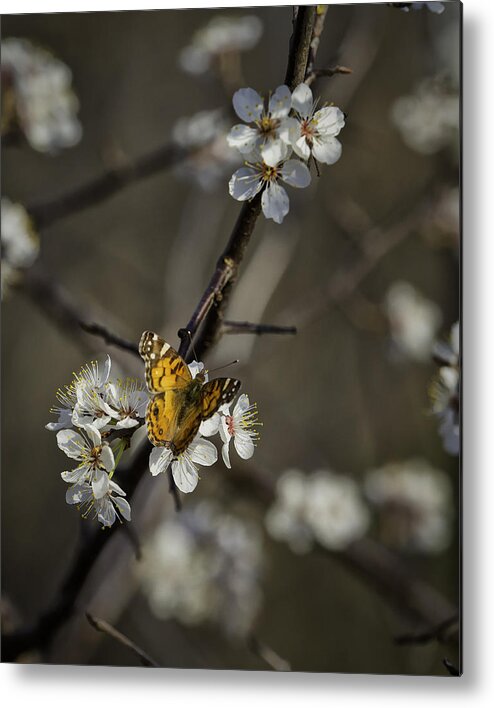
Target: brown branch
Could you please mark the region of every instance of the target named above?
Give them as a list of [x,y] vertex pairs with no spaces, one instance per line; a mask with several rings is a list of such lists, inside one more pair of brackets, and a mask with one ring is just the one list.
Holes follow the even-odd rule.
[[223,324],[222,334],[253,334],[257,335],[272,334],[279,334],[284,335],[297,333],[296,327],[290,326],[282,326],[266,324],[258,324],[245,321],[240,322],[236,321],[225,320]]
[[149,177],[158,172],[176,165],[198,150],[182,148],[175,143],[171,142],[136,159],[112,170],[76,188],[49,201],[33,204],[26,207],[38,230],[50,226],[57,221],[108,199],[133,182]]
[[353,73],[353,70],[348,67],[338,65],[334,67],[315,69],[310,73],[305,82],[310,86],[317,78],[325,77],[329,78],[335,75],[348,75]]
[[[202,325],[202,330],[195,345],[196,354],[201,357],[215,344],[221,333],[225,311],[236,275],[261,210],[261,193],[243,206],[225,249],[218,260],[215,271],[195,311],[185,328],[179,330],[180,345],[179,352],[182,357],[186,358],[192,340]],[[285,83],[292,90],[305,79],[307,70],[311,42],[316,16],[316,6],[300,6],[296,15],[290,46]]]
[[160,668],[160,665],[135,643],[119,631],[106,621],[96,617],[90,613],[86,612],[87,619],[91,626],[98,631],[103,633],[110,637],[136,654],[140,660],[142,665],[148,667]]

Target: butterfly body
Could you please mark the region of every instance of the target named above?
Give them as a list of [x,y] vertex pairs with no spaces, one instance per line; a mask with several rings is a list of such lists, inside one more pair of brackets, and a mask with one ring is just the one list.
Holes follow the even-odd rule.
[[186,363],[174,349],[155,333],[147,331],[142,334],[138,350],[145,362],[146,383],[150,392],[154,394],[148,405],[146,416],[148,436],[153,445],[167,447],[177,456],[183,452],[197,435],[201,422],[212,416],[222,404],[228,403],[233,399],[240,388],[241,382],[235,379],[225,378],[216,379],[206,382],[205,372],[200,371],[194,379]]

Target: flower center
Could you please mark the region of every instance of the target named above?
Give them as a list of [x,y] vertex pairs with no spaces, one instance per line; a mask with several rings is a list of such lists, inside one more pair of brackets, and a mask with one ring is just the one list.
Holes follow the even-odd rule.
[[303,135],[309,141],[311,141],[315,135],[316,131],[316,127],[313,120],[303,120],[300,127],[302,137]]
[[263,162],[262,169],[262,178],[265,182],[274,181],[278,178],[278,168],[267,165]]
[[232,436],[236,435],[235,434],[235,428],[233,416],[229,415],[230,416],[226,416],[226,422],[228,433]]
[[260,133],[267,137],[274,135],[275,131],[279,124],[279,120],[271,118],[269,115],[263,115],[261,119],[255,122],[259,129]]

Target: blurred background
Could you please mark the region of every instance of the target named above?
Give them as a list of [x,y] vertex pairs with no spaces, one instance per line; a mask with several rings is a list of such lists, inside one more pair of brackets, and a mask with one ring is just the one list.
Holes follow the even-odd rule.
[[[459,314],[459,145],[460,5],[446,1],[443,12],[381,4],[329,6],[316,62],[317,68],[348,67],[352,72],[316,79],[312,92],[346,113],[340,161],[315,173],[308,189],[290,192],[290,211],[281,226],[259,217],[227,314],[229,319],[298,327],[296,335],[226,334],[206,359],[210,369],[238,357],[240,364],[231,371],[258,405],[263,427],[254,457],[246,462],[232,454],[233,471],[219,464],[203,471],[197,490],[183,499],[185,509],[177,516],[164,478],[144,478],[133,505],[133,520],[144,551],[137,561],[123,533],[112,538],[81,596],[76,615],[57,636],[48,655],[25,655],[26,662],[138,665],[131,651],[89,626],[82,612],[88,607],[130,637],[165,667],[266,669],[285,661],[293,670],[446,675],[442,657],[458,662],[457,647],[436,642],[396,645],[395,637],[425,627],[396,608],[339,556],[353,543],[374,539],[456,607],[459,600],[459,459],[438,428],[445,422],[428,395],[439,368],[432,355],[434,342],[447,340]],[[49,282],[69,307],[136,343],[144,329],[154,329],[176,347],[176,330],[186,324],[211,275],[241,207],[228,194],[228,178],[241,162],[227,149],[224,134],[236,120],[228,113],[234,89],[249,86],[266,95],[284,80],[293,8],[271,8],[5,16],[2,23],[3,134],[2,235],[2,381],[2,592],[10,625],[32,621],[50,604],[74,552],[81,524],[75,509],[64,504],[65,484],[59,477],[67,462],[46,427],[57,391],[85,362],[109,352],[118,370],[143,377],[140,360],[76,329],[32,283]],[[14,204],[38,210],[75,188],[170,144],[192,150],[192,156],[129,184],[99,204],[44,222],[23,259],[10,256],[4,223],[26,223]],[[229,475],[251,473],[276,485],[277,497],[267,505],[229,482]],[[24,106],[44,92],[58,96],[57,130],[41,127],[44,105],[29,113]],[[315,522],[313,496],[328,500],[333,527]],[[32,70],[31,60],[50,88],[25,88],[18,75]],[[239,38],[232,40],[235,26],[208,24],[224,16],[239,22]],[[34,46],[54,54],[71,73],[42,54],[33,59]],[[203,111],[216,111],[195,121],[186,120]],[[11,38],[26,39],[32,44],[11,44]]]

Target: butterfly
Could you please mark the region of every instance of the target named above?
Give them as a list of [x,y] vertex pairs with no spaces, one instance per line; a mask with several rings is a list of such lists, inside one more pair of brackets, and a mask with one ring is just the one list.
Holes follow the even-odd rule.
[[140,338],[139,352],[145,363],[145,376],[148,389],[153,395],[148,405],[146,415],[148,438],[154,446],[163,446],[171,449],[175,456],[180,455],[194,439],[199,429],[201,422],[211,417],[221,405],[230,403],[240,389],[241,384],[240,380],[229,378],[219,378],[206,382],[206,371],[201,371],[193,378],[188,366],[181,356],[157,334],[151,331],[145,331]]

